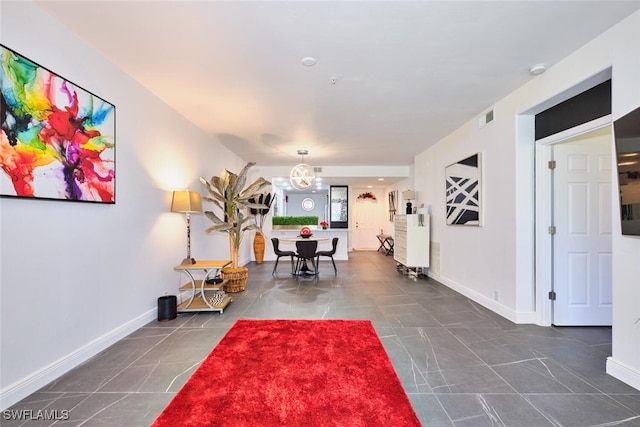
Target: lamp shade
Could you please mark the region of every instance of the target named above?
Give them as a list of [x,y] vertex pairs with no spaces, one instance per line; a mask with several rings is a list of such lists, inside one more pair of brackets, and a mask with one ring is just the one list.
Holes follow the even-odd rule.
[[189,213],[198,213],[202,212],[201,198],[199,193],[188,191],[190,190],[185,190],[181,191],[174,191],[173,194],[171,209],[172,212]]
[[404,200],[414,200],[415,198],[415,192],[411,190],[407,190],[402,193],[402,195]]

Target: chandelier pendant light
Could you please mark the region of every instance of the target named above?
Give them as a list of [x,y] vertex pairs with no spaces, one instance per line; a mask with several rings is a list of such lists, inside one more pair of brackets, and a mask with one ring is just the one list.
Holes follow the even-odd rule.
[[293,187],[299,190],[305,190],[311,187],[314,183],[316,178],[313,168],[304,162],[304,156],[308,154],[308,150],[298,150],[297,154],[301,155],[302,160],[301,163],[294,166],[290,173],[290,182]]

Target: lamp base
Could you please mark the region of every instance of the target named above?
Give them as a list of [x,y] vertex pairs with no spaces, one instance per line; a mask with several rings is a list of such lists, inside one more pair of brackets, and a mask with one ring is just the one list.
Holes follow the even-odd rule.
[[193,258],[185,258],[181,263],[181,265],[189,265],[197,263],[195,262],[197,261]]
[[412,204],[411,202],[407,202],[406,205],[406,214],[409,215],[413,213]]

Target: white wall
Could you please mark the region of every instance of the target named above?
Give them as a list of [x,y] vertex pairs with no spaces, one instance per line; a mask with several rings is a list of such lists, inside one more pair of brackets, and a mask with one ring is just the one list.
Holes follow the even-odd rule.
[[[431,207],[431,234],[433,243],[439,246],[439,265],[432,265],[430,275],[515,322],[544,324],[544,299],[536,295],[534,244],[535,205],[533,120],[526,113],[535,111],[550,103],[553,98],[608,68],[612,68],[613,96],[613,120],[640,105],[640,13],[636,13],[494,105],[496,121],[480,129],[475,118],[415,158],[415,187],[424,202]],[[640,323],[635,323],[640,316],[640,287],[637,282],[640,271],[640,239],[621,236],[617,203],[613,209],[613,355],[608,361],[607,372],[640,389]],[[483,157],[482,176],[484,226],[480,227],[447,226],[445,220],[445,195],[444,174],[445,166],[480,151]]]
[[[116,105],[116,205],[0,198],[0,405],[2,410],[156,317],[157,297],[167,291],[175,294],[182,279],[172,268],[186,256],[186,231],[183,215],[169,212],[172,190],[188,188],[203,192],[198,176],[216,175],[225,167],[239,169],[245,164],[220,144],[202,132],[29,2],[3,2],[1,20],[3,44]],[[192,216],[192,255],[197,258],[228,258],[228,244],[225,235],[204,235],[206,220],[202,214]],[[34,32],[32,28],[46,28],[47,32]],[[249,252],[245,249],[243,257],[248,260]]]
[[[323,220],[328,220],[327,214],[328,210],[328,191],[324,190],[316,193],[295,193],[293,192],[285,193],[288,197],[288,202],[286,198],[285,200],[287,216],[318,216],[318,223]],[[303,210],[302,201],[308,198],[314,200],[314,208],[310,211]]]
[[[426,205],[430,206],[431,223],[432,257],[430,275],[508,318],[515,320],[514,310],[516,297],[515,276],[516,243],[515,206],[515,148],[513,143],[515,130],[514,120],[509,120],[507,114],[501,116],[497,105],[496,116],[504,118],[502,122],[495,122],[479,131],[475,119],[416,157],[415,164],[415,188]],[[445,167],[478,152],[482,153],[482,180],[483,226],[447,226],[445,214]],[[498,301],[493,297],[497,291]],[[498,134],[503,131],[507,137]]]
[[[634,237],[622,236],[617,206],[612,215],[614,219],[613,237],[613,354],[607,363],[607,372],[640,390],[640,317],[640,287],[637,282],[640,275],[640,238]],[[640,13],[636,13],[633,17],[625,21],[609,38],[613,39],[612,43],[613,67],[613,115],[615,119],[620,117],[640,106],[640,33]],[[614,182],[617,191],[617,178]]]

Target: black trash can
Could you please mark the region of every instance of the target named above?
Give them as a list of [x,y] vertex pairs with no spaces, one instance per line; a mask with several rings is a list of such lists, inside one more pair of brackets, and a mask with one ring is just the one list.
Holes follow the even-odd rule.
[[158,298],[158,321],[167,321],[175,319],[177,316],[177,297],[174,295],[166,295]]

